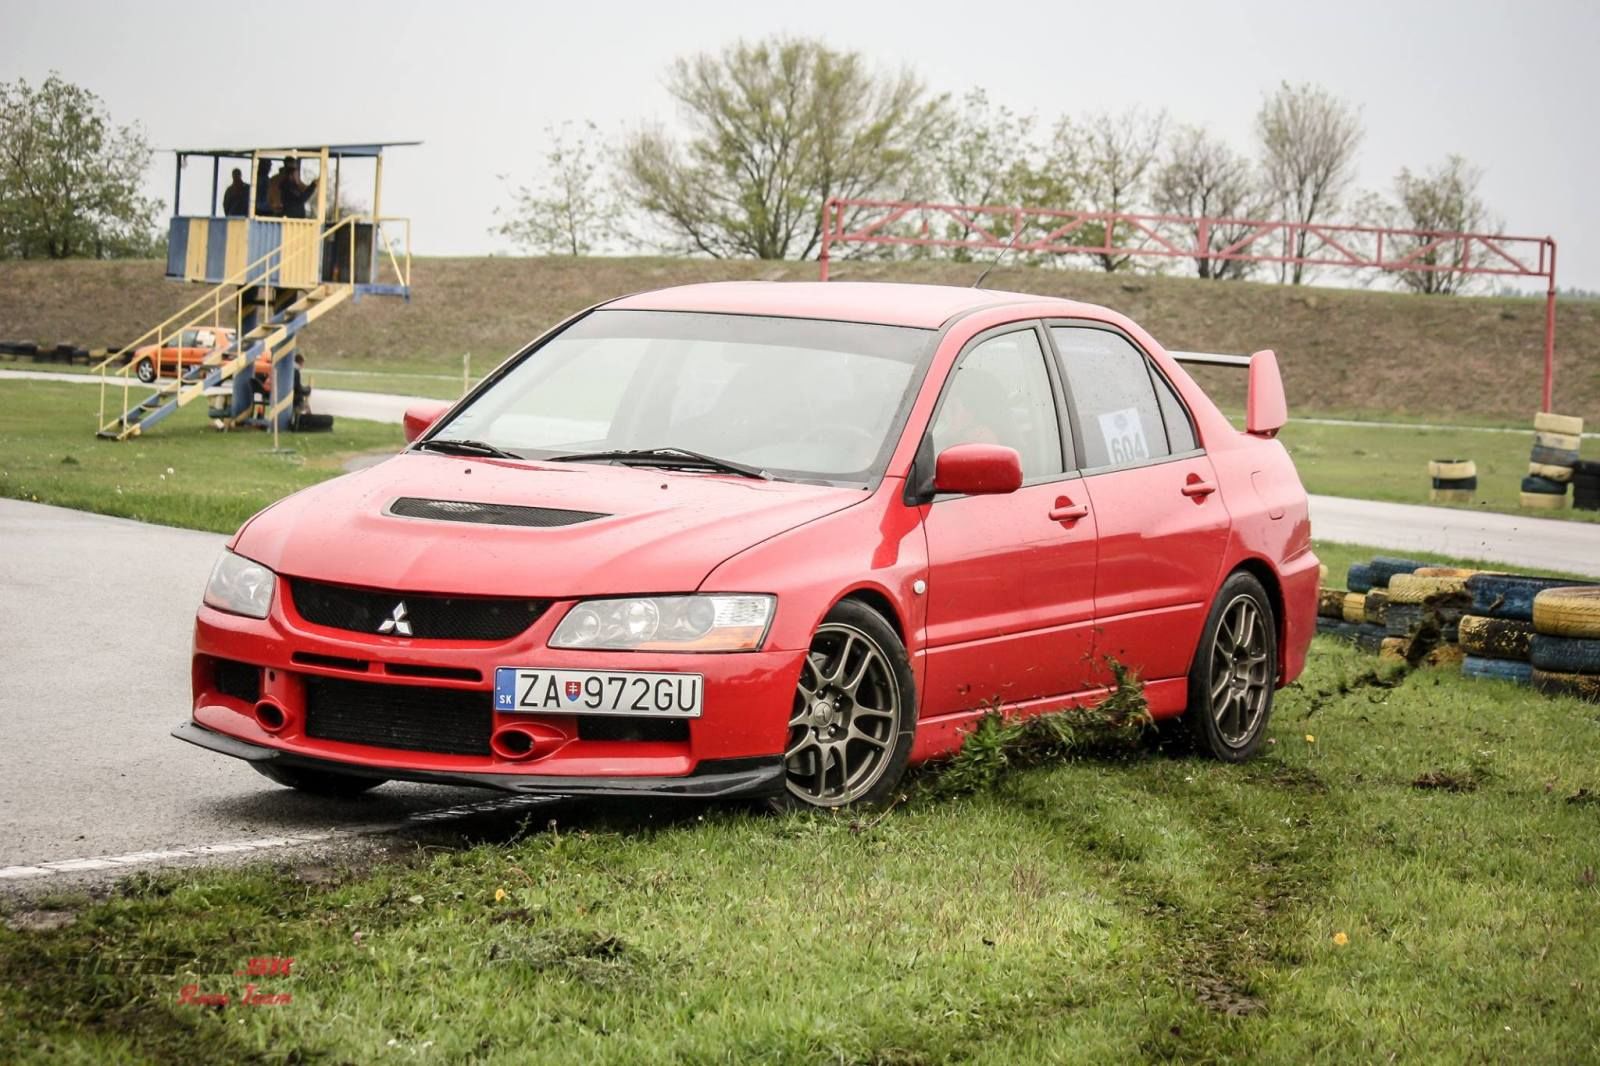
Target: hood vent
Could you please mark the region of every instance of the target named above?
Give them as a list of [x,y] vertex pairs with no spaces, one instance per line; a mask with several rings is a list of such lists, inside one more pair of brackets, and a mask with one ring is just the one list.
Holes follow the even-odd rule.
[[607,513],[504,504],[468,502],[404,497],[395,500],[388,510],[391,515],[410,518],[478,524],[546,528],[565,526],[607,517]]

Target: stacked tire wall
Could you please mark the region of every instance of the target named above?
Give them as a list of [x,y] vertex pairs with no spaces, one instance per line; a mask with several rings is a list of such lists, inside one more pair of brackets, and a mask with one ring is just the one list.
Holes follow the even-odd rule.
[[1543,589],[1533,597],[1531,616],[1533,632],[1530,646],[1531,682],[1536,689],[1551,695],[1569,695],[1600,704],[1600,586],[1566,586]]

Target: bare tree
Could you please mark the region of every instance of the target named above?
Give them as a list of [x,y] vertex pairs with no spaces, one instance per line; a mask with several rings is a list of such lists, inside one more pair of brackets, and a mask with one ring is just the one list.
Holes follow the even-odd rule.
[[888,76],[871,72],[859,53],[834,51],[818,40],[778,37],[751,44],[740,42],[717,54],[702,54],[675,62],[666,85],[688,119],[689,136],[681,142],[661,129],[643,129],[626,142],[622,155],[622,176],[627,191],[679,249],[718,257],[805,258],[815,254],[821,239],[821,206],[830,197],[900,196],[909,190],[917,172],[917,151],[944,115],[945,98],[929,99],[921,82],[908,69]]
[[1401,255],[1411,254],[1419,266],[1438,268],[1401,271],[1398,276],[1402,284],[1413,292],[1425,294],[1455,294],[1464,290],[1473,276],[1449,267],[1460,264],[1466,250],[1459,241],[1439,238],[1445,234],[1479,232],[1496,227],[1489,219],[1489,210],[1477,191],[1483,174],[1459,155],[1451,155],[1441,164],[1421,176],[1403,168],[1395,178],[1396,208],[1392,217],[1398,228],[1422,231],[1425,235],[1403,239],[1400,243]]
[[606,149],[594,122],[586,122],[575,134],[569,121],[544,130],[551,146],[546,154],[547,174],[538,185],[522,185],[513,190],[513,205],[507,210],[496,209],[496,215],[505,219],[490,231],[509,238],[517,246],[542,254],[586,255],[616,236],[616,208],[609,193],[611,182],[605,170]]
[[[1248,219],[1259,209],[1259,190],[1249,160],[1206,129],[1184,126],[1171,138],[1153,184],[1153,204],[1159,212],[1209,220],[1189,227],[1197,249],[1207,252],[1220,251],[1246,235],[1251,228],[1238,222],[1214,221]],[[1253,264],[1244,260],[1215,258],[1204,254],[1194,257],[1198,276],[1207,279],[1236,279],[1246,276]]]
[[[1117,115],[1107,114],[1094,115],[1080,126],[1064,118],[1056,129],[1056,147],[1076,161],[1080,186],[1079,204],[1087,210],[1110,213],[1129,212],[1147,202],[1148,186],[1156,167],[1167,122],[1164,112],[1150,114],[1136,108]],[[1094,257],[1106,272],[1122,269],[1132,260],[1130,256],[1100,253]],[[1081,240],[1098,241],[1107,235],[1104,223],[1088,223],[1079,232]],[[1112,227],[1108,244],[1115,244],[1127,235],[1121,225]]]
[[[1279,211],[1300,223],[1311,224],[1335,211],[1353,176],[1355,155],[1364,134],[1358,111],[1321,88],[1307,84],[1295,86],[1284,83],[1263,104],[1255,119],[1265,183]],[[1286,271],[1288,280],[1300,285],[1305,275],[1304,264],[1295,263]],[[1301,231],[1295,243],[1295,255],[1304,256],[1308,236]]]

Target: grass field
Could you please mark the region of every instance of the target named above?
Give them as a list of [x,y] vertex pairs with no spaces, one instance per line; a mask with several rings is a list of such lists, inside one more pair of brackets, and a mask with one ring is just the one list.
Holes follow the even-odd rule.
[[[1544,302],[1531,298],[1448,298],[1251,283],[1223,284],[1190,278],[1096,273],[1092,271],[1002,266],[991,274],[988,286],[1082,299],[1123,310],[1171,348],[1236,352],[1272,347],[1280,353],[1291,410],[1527,425],[1538,405]],[[480,375],[549,326],[584,307],[622,294],[686,282],[731,279],[813,280],[814,263],[603,257],[545,258],[418,259],[411,303],[373,297],[340,309],[305,333],[303,344],[311,368],[383,368],[457,377],[466,353]],[[157,262],[0,263],[0,338],[99,345],[126,343],[199,294],[198,287],[165,282]],[[1600,422],[1600,300],[1561,300],[1557,309],[1558,409]],[[978,269],[968,263],[839,263],[836,277],[971,285]]]
[[354,454],[397,449],[404,443],[400,426],[342,419],[331,434],[281,434],[282,453],[272,452],[272,435],[249,429],[221,435],[209,427],[200,403],[181,410],[143,437],[121,442],[98,440],[94,434],[97,403],[96,390],[84,386],[31,381],[0,381],[0,495],[165,524],[232,533],[247,517],[286,494],[338,474],[344,460]]
[[[887,816],[768,816],[721,807],[562,809],[552,825],[502,826],[480,845],[419,849],[406,861],[342,868],[286,866],[134,877],[99,904],[68,895],[26,906],[66,911],[71,923],[51,931],[0,931],[0,1059],[10,1062],[934,1062],[1323,1061],[1581,1062],[1600,1057],[1600,938],[1591,934],[1600,898],[1600,727],[1596,707],[1430,670],[1391,678],[1349,648],[1319,640],[1308,676],[1281,695],[1268,749],[1257,761],[1236,768],[1145,747],[1013,775],[992,792],[946,800],[919,786]],[[239,1003],[246,957],[294,957],[290,976],[257,979],[258,992],[292,997],[272,1007]],[[181,1004],[184,986],[235,997],[227,1007]]]

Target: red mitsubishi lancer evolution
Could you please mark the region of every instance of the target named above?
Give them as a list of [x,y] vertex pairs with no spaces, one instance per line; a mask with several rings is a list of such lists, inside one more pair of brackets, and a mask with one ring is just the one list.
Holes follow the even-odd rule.
[[1131,320],[1099,306],[998,291],[900,284],[756,282],[695,285],[631,296],[587,310],[535,340],[456,405],[421,405],[406,414],[407,450],[377,466],[300,491],[251,518],[222,552],[198,611],[192,664],[193,710],[176,737],[246,761],[275,782],[316,793],[353,794],[393,779],[570,795],[762,796],[821,808],[884,800],[911,764],[954,752],[977,719],[996,708],[1019,716],[1094,704],[1113,682],[1108,659],[1135,670],[1156,718],[1180,716],[1200,749],[1227,761],[1245,760],[1262,744],[1276,688],[1300,675],[1314,627],[1318,562],[1311,549],[1306,495],[1277,433],[1287,415],[1273,353],[1250,358],[1246,428],[1232,426],[1173,357]]

